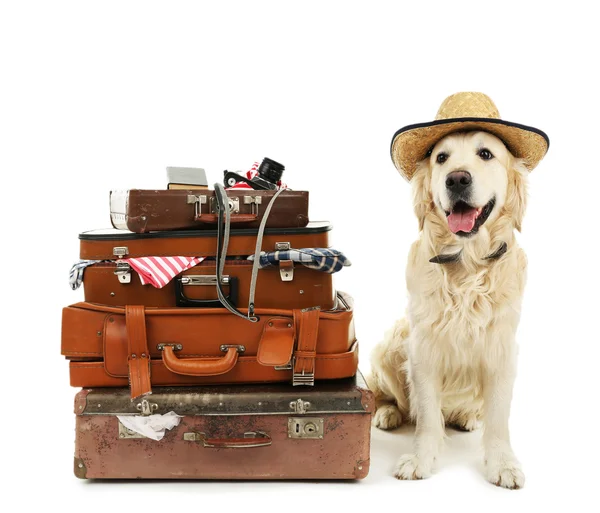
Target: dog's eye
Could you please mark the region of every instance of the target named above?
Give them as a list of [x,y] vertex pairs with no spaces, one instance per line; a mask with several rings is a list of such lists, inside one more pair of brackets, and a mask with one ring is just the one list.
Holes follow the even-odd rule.
[[483,148],[478,151],[478,155],[481,159],[485,160],[489,160],[493,158],[494,157],[492,153],[487,149],[485,148]]
[[447,159],[448,158],[448,154],[443,152],[438,154],[436,160],[438,164],[443,164]]

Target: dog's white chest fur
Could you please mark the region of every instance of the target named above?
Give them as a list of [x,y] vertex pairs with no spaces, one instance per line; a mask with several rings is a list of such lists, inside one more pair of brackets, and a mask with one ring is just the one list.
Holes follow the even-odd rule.
[[[447,414],[461,409],[480,410],[482,403],[482,370],[486,367],[497,365],[499,359],[512,357],[512,344],[507,346],[507,325],[512,330],[519,320],[521,297],[524,285],[525,256],[520,248],[513,246],[509,252],[500,260],[471,272],[460,263],[452,264],[433,264],[419,256],[408,259],[407,280],[410,297],[408,310],[410,331],[414,336],[410,337],[407,348],[411,356],[410,361],[431,367],[431,376],[438,376],[443,411]],[[419,252],[418,241],[412,251]],[[408,376],[410,381],[411,375],[409,367]]]

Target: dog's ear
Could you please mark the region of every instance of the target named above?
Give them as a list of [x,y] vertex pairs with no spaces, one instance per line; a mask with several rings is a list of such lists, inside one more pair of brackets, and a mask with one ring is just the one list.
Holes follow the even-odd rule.
[[417,168],[411,180],[413,195],[413,208],[419,224],[419,231],[423,230],[426,216],[432,207],[432,200],[430,186],[431,179],[429,169],[428,158],[418,163]]
[[511,165],[509,166],[507,195],[505,207],[514,223],[514,227],[520,232],[521,231],[522,223],[525,212],[527,200],[527,183],[528,171],[521,159],[512,159]]

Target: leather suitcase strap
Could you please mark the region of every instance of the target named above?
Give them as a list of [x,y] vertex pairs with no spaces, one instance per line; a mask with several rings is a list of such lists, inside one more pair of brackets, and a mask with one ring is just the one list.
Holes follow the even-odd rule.
[[147,344],[145,314],[143,306],[132,306],[128,305],[125,309],[128,346],[128,357],[129,377],[132,400],[151,393],[150,366],[150,355]]
[[320,311],[320,307],[314,307],[301,310],[294,310],[294,323],[298,327],[297,348],[294,354],[293,375],[293,385],[314,385],[315,362],[317,338],[318,332]]

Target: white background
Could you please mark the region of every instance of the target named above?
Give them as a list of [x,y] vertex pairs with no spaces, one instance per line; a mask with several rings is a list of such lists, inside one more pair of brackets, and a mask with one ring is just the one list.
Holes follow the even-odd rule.
[[[523,511],[572,505],[575,511],[597,510],[598,446],[598,245],[599,133],[598,28],[585,2],[500,2],[377,2],[39,2],[2,2],[0,10],[0,136],[2,247],[2,489],[1,501],[67,512],[146,509],[214,511],[214,507],[265,511],[345,509]],[[89,483],[72,477],[74,422],[67,364],[59,354],[61,308],[84,297],[68,288],[67,270],[78,257],[78,232],[108,226],[109,189],[165,187],[165,166],[204,166],[212,182],[220,180],[224,169],[243,170],[266,155],[286,165],[285,179],[292,188],[311,190],[311,219],[329,219],[334,225],[334,244],[351,258],[353,266],[336,276],[337,286],[355,296],[357,332],[361,343],[361,367],[367,371],[369,352],[394,320],[403,314],[406,302],[404,271],[407,250],[417,234],[408,185],[395,170],[389,157],[390,137],[403,125],[431,120],[445,96],[463,90],[483,91],[495,100],[504,119],[538,127],[550,134],[550,152],[531,176],[530,201],[520,240],[530,259],[529,278],[518,337],[521,349],[511,424],[513,444],[526,472],[526,488],[515,493],[487,485],[479,469],[478,434],[452,434],[438,474],[424,482],[398,482],[390,475],[396,459],[411,446],[412,429],[373,434],[371,474],[359,483]]]

